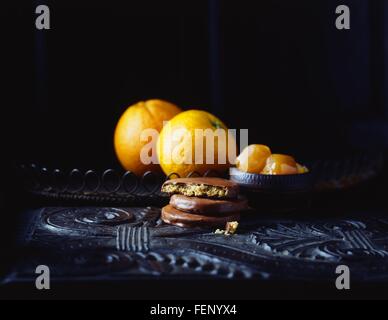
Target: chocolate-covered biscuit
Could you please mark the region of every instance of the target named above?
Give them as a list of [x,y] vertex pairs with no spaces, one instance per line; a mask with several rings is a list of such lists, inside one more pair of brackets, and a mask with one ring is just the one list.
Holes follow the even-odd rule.
[[171,195],[175,194],[179,194],[184,195],[190,197],[203,197],[221,199],[236,199],[239,192],[239,188],[238,184],[229,180],[217,178],[182,178],[180,179],[176,179],[170,180],[164,183],[162,187],[162,191]]
[[182,195],[173,195],[170,200],[170,205],[171,205],[178,210],[186,212],[191,213],[206,215],[211,215],[233,213],[244,211],[248,210],[248,203],[246,199],[242,198],[235,200],[218,200],[203,198],[193,197],[189,197]]
[[165,223],[185,228],[202,227],[224,227],[227,222],[240,221],[240,213],[235,213],[223,215],[211,216],[200,215],[183,212],[176,209],[173,206],[169,205],[162,209],[162,213],[161,218]]

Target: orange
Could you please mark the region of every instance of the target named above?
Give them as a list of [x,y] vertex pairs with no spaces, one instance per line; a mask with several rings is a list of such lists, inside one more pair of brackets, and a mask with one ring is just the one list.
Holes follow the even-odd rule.
[[267,158],[271,155],[271,151],[268,146],[255,144],[256,145],[250,145],[244,149],[237,159],[236,163],[236,167],[240,170],[244,172],[255,174],[260,174],[265,167]]
[[[163,122],[169,120],[181,112],[180,108],[173,104],[162,100],[150,100],[138,103],[129,107],[121,117],[117,125],[114,135],[114,146],[117,157],[121,164],[125,169],[138,175],[142,175],[149,171],[156,172],[161,171],[159,165],[155,162],[150,164],[144,163],[141,158],[141,153],[144,147],[148,144],[154,144],[154,150],[156,150],[156,145],[157,137],[153,140],[150,136],[147,141],[142,141],[141,136],[142,132],[147,129],[154,129],[159,133],[163,127]],[[157,158],[156,155],[151,154],[150,156]]]
[[263,169],[262,174],[275,175],[286,175],[297,174],[299,173],[298,166],[298,165],[293,157],[286,155],[277,154],[273,154],[267,159],[265,168]]
[[[228,135],[228,129],[222,121],[213,115],[207,112],[198,110],[190,110],[181,113],[172,119],[163,129],[158,139],[157,148],[158,158],[161,166],[166,175],[177,174],[181,177],[186,177],[191,173],[196,172],[202,175],[209,171],[224,172],[230,167],[230,163],[235,161],[237,148],[234,136]],[[210,134],[210,138],[208,139],[201,133],[206,133]]]

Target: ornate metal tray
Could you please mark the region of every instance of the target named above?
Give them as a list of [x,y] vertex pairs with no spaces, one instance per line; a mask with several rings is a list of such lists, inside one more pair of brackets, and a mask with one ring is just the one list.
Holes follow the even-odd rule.
[[[104,171],[72,169],[73,170],[52,169],[34,164],[20,166],[19,174],[25,190],[30,194],[41,199],[47,199],[58,200],[76,203],[115,205],[124,206],[142,205],[146,202],[150,205],[164,205],[169,200],[160,191],[161,184],[167,179],[179,177],[176,173],[167,177],[149,172],[142,177],[138,177],[132,173],[114,169],[109,169]],[[377,176],[383,167],[383,157],[379,154],[362,154],[339,160],[314,161],[307,164],[313,174],[315,191],[320,192],[342,190],[363,184]],[[209,171],[204,176],[215,176],[214,172]],[[199,173],[193,172],[189,176],[195,176]]]

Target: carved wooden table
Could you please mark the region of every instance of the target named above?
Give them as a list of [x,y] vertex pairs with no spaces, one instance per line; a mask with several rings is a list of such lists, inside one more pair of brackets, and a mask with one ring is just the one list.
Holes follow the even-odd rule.
[[309,220],[292,217],[288,219],[281,218],[269,220],[254,214],[243,222],[236,235],[227,237],[214,234],[214,230],[198,230],[183,229],[163,224],[160,219],[160,208],[105,208],[83,207],[81,208],[46,208],[26,214],[29,220],[20,238],[20,246],[24,248],[23,259],[19,263],[10,280],[32,276],[37,265],[43,264],[50,265],[53,278],[71,278],[95,277],[135,279],[139,276],[153,278],[157,277],[241,279],[282,280],[280,279],[327,280],[335,279],[335,270],[338,265],[344,264],[350,267],[353,281],[362,282],[388,282],[388,217],[365,218]]

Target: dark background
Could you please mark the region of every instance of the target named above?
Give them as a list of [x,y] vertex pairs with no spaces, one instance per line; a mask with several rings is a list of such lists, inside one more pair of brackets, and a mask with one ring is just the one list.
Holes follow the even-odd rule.
[[[0,26],[2,31],[1,68],[2,88],[0,97],[1,113],[2,171],[1,188],[10,191],[15,180],[13,166],[33,162],[51,168],[105,169],[118,166],[113,147],[113,132],[118,119],[128,106],[140,100],[160,98],[172,101],[184,109],[198,108],[210,111],[226,122],[230,128],[249,128],[250,142],[269,144],[274,152],[292,154],[301,162],[318,159],[339,158],[355,153],[386,150],[388,131],[387,61],[388,43],[388,1],[382,0],[327,0],[311,1],[303,0],[241,1],[237,2],[216,0],[148,1],[19,1],[4,4],[0,14]],[[51,30],[38,31],[35,27],[35,7],[40,4],[48,5],[51,12]],[[351,30],[337,30],[335,8],[346,3],[351,9]]]
[[[387,12],[387,0],[319,1],[216,1],[48,1],[42,1],[17,1],[6,6],[1,15],[5,28],[4,65],[5,84],[2,99],[3,136],[8,151],[6,155],[12,163],[34,161],[53,167],[107,167],[116,165],[112,142],[115,124],[127,106],[142,99],[159,98],[170,100],[185,109],[198,108],[209,110],[224,120],[231,128],[250,128],[250,143],[267,143],[277,152],[290,153],[300,158],[319,158],[338,157],[355,149],[385,148],[386,121],[388,110],[386,92],[387,23],[383,20]],[[49,5],[51,12],[51,30],[39,31],[35,29],[35,7],[41,3]],[[345,3],[351,8],[351,31],[340,31],[335,28],[335,7]]]
[[[5,210],[5,198],[10,206],[18,202],[14,167],[21,163],[34,163],[51,168],[105,169],[118,166],[113,147],[113,132],[118,119],[128,106],[140,100],[158,98],[170,100],[184,109],[198,108],[209,110],[227,123],[230,128],[249,128],[250,142],[269,144],[274,152],[292,154],[301,162],[318,159],[339,158],[355,153],[386,150],[388,132],[387,60],[388,44],[388,1],[384,0],[309,0],[233,1],[210,0],[160,1],[99,1],[19,0],[5,3],[0,11],[1,51],[0,77],[3,81],[0,98],[1,114],[1,152],[0,207]],[[40,4],[47,4],[51,11],[51,30],[38,31],[35,27],[35,7]],[[336,6],[347,3],[351,11],[351,30],[340,31],[335,28]]]

